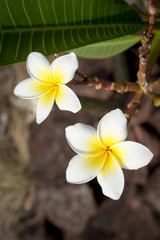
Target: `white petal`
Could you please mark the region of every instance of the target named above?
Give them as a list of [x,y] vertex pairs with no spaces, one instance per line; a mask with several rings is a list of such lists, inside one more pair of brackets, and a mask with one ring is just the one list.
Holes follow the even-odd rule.
[[53,63],[51,65],[50,72],[51,76],[56,83],[66,84],[67,83],[71,80],[72,80],[76,71],[78,67],[78,63],[76,55],[72,52],[72,53],[59,57],[53,61]]
[[97,179],[99,183],[102,188],[103,194],[115,200],[119,199],[123,191],[124,187],[124,176],[121,168],[118,163],[111,154],[108,154],[107,158],[103,167],[99,174],[98,173]]
[[51,79],[49,71],[50,67],[50,64],[46,57],[40,53],[36,52],[33,52],[29,54],[27,58],[27,64],[26,62],[28,72],[33,79],[40,81],[49,83],[53,83],[52,79]]
[[36,81],[30,78],[24,80],[17,85],[14,90],[14,94],[19,97],[29,99],[33,99],[39,97],[43,95],[49,91],[51,90],[51,85],[47,85],[43,83]]
[[54,101],[55,91],[53,90],[39,98],[37,106],[36,119],[37,123],[39,124],[43,122],[48,116],[51,111],[52,107],[53,107]]
[[98,142],[96,129],[93,128],[93,127],[83,124],[79,123],[72,126],[67,127],[66,130],[66,137],[68,142],[71,147],[75,152],[85,156],[92,156],[100,154],[104,152],[105,151]]
[[75,184],[79,184],[87,182],[91,180],[95,177],[97,176],[103,166],[105,158],[105,154],[102,154],[97,156],[91,157],[86,157],[79,155],[77,155],[71,159],[67,168],[66,173],[66,178],[67,182],[73,183]]
[[98,125],[97,133],[98,135],[99,140],[104,147],[111,146],[116,143],[117,143],[126,139],[127,135],[127,120],[124,115],[122,111],[120,109],[116,109],[106,114],[101,120]]
[[60,110],[65,110],[70,111],[74,113],[78,112],[81,108],[81,105],[79,100],[74,92],[68,87],[64,85],[58,85],[57,88],[56,95],[55,99],[58,106]]
[[143,145],[136,142],[128,141],[123,141],[125,142],[121,142],[111,147],[112,152],[119,163],[123,168],[130,169],[137,169],[147,165],[151,160],[153,156],[152,152],[146,147]]

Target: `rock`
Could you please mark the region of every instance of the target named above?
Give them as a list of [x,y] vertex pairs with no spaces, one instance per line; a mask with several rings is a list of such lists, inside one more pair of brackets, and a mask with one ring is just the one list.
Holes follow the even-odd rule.
[[151,124],[157,131],[159,137],[160,135],[160,121],[159,123],[160,116],[159,118],[160,114],[160,109],[158,108],[156,108],[156,111],[151,115],[150,116],[148,119],[148,123]]
[[[38,227],[38,225],[34,227],[35,226],[33,226],[27,229],[19,234],[16,240],[41,240],[48,239],[47,236],[46,232],[45,231],[40,224]],[[52,240],[56,240],[56,238],[52,238]]]
[[5,111],[4,113],[1,113],[0,118],[0,141],[2,139],[6,131],[6,129],[8,125],[8,119],[9,121],[8,116],[8,115]]
[[1,214],[0,223],[0,239],[6,240],[11,239],[15,240],[16,234],[27,226],[31,222],[35,221],[39,221],[38,217],[35,215],[36,210],[34,190],[34,181],[28,175],[23,167],[19,164],[5,159],[3,161],[1,158],[0,163],[0,216]]
[[148,178],[148,168],[147,166],[142,168],[141,168],[137,170],[123,170],[125,178],[125,181],[127,185],[133,185],[134,187],[136,186],[140,186],[144,187],[146,185]]
[[76,124],[78,122],[83,122],[90,125],[92,121],[95,122],[95,117],[86,116],[85,112],[74,115],[72,113],[59,111],[58,109],[55,109],[45,121],[40,125],[34,124],[31,131],[30,146],[31,158],[30,171],[36,178],[47,181],[55,180],[58,176],[65,175],[66,168],[70,160],[76,153],[71,149],[66,140],[65,135],[65,128],[70,125]]
[[[119,240],[126,240],[130,239],[139,240],[148,240],[159,239],[160,232],[158,224],[157,225],[155,221],[151,209],[138,199],[134,198],[135,199],[126,199],[125,202],[123,197],[123,200],[106,202],[101,209],[97,216],[95,216],[87,227],[85,232],[81,238],[81,239],[86,240],[93,239],[91,240],[96,240],[98,239],[103,240],[107,239],[114,240],[118,239]],[[69,240],[71,239],[66,239]]]
[[58,184],[51,186],[46,186],[42,189],[38,191],[38,195],[39,209],[41,210],[41,214],[47,218],[54,225],[61,229],[65,232],[75,234],[83,232],[87,223],[91,217],[95,214],[96,210],[96,206],[91,189],[85,184],[77,186],[78,185],[73,185],[65,183],[63,181]]
[[160,215],[160,180],[159,182],[160,175],[160,168],[157,168],[152,174],[149,179],[147,186],[146,184],[145,192],[145,196],[144,198],[147,203],[155,210],[153,211],[157,211]]
[[135,137],[136,135],[136,141],[144,145],[150,149],[150,150],[154,155],[154,156],[150,164],[148,165],[150,166],[155,164],[159,158],[160,154],[159,141],[153,134],[151,137],[151,133],[144,128],[138,125],[134,127]]

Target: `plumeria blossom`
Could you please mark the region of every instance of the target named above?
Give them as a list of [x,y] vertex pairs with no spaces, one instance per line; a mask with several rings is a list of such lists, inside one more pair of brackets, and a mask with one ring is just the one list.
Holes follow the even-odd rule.
[[69,81],[73,79],[75,73],[78,67],[78,63],[76,55],[73,53],[59,57],[53,61],[51,65],[45,56],[37,52],[33,52],[28,55],[27,61],[27,68],[30,78],[24,80],[17,85],[14,90],[14,94],[19,97],[26,99],[38,99],[36,114],[36,119],[38,124],[42,122],[46,119],[50,112],[53,106],[55,100],[56,103],[61,110],[67,110],[75,113],[81,109],[81,105],[77,97],[73,91],[68,87],[66,85]]
[[66,127],[66,137],[68,142],[71,148],[78,154],[72,158],[67,168],[66,174],[66,178],[69,183],[79,184],[87,182],[91,180],[97,176],[97,180],[102,188],[103,194],[115,200],[119,199],[122,193],[124,186],[124,176],[121,168],[128,169],[138,169],[148,164],[152,160],[153,155],[149,149],[143,145],[136,142],[130,141],[125,141],[127,134],[127,119],[119,108],[106,114],[100,121],[98,125],[97,131],[92,127],[84,124],[78,123],[72,126]]

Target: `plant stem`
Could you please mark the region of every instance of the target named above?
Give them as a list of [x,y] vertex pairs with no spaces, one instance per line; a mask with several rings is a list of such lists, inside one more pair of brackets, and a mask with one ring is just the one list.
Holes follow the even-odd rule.
[[149,19],[149,23],[148,30],[146,31],[144,31],[142,40],[141,41],[142,46],[139,49],[139,71],[137,75],[138,77],[138,81],[143,91],[147,91],[148,84],[147,79],[147,66],[148,58],[150,50],[150,43],[152,36],[152,31],[154,26],[156,15],[156,8],[153,2],[151,0],[149,3],[149,10],[150,14]]
[[157,89],[158,88],[160,88],[160,79],[156,80],[158,81],[154,81],[154,82],[149,84],[148,89],[148,90],[152,92],[153,91]]
[[84,82],[86,78],[87,79],[88,76],[83,74],[78,71],[76,71],[75,74],[76,75],[82,79]]
[[[149,23],[148,30],[143,33],[143,36],[141,42],[142,46],[139,49],[139,70],[137,75],[138,77],[138,83],[134,83],[128,82],[118,83],[106,81],[100,79],[96,77],[94,79],[90,79],[88,76],[83,74],[78,71],[75,72],[75,75],[79,77],[82,81],[73,80],[68,83],[68,84],[75,85],[84,85],[93,86],[97,89],[103,89],[109,91],[109,90],[113,91],[113,90],[120,93],[130,92],[134,92],[135,94],[133,98],[129,104],[127,106],[127,110],[125,114],[125,115],[128,120],[128,124],[136,111],[140,106],[141,101],[144,95],[148,96],[151,99],[155,106],[160,106],[160,96],[150,92],[153,91],[158,87],[156,86],[160,86],[160,80],[150,84],[148,84],[147,77],[147,68],[148,58],[150,51],[150,44],[152,37],[152,31],[155,23],[156,13],[156,8],[152,0],[149,3],[149,13],[150,11],[149,19]],[[55,57],[58,57],[58,54],[55,54]]]
[[155,107],[159,107],[160,105],[160,94],[158,94],[149,92],[145,94],[147,95],[145,96],[149,97]]
[[102,80],[98,78],[90,79],[86,76],[85,75],[85,79],[83,81],[79,81],[73,80],[68,84],[77,85],[86,85],[93,86],[97,89],[111,90],[113,91],[113,90],[120,93],[129,92],[135,92],[140,90],[140,87],[138,83],[124,82],[121,84],[116,83]]
[[128,121],[128,125],[132,117],[136,111],[140,106],[141,101],[144,95],[145,94],[141,91],[138,91],[134,96],[130,103],[127,105],[128,110],[126,111],[125,115]]

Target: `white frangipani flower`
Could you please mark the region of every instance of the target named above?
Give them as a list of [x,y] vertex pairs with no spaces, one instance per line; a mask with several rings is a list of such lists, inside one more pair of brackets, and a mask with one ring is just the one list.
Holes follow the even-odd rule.
[[98,125],[97,132],[94,128],[84,124],[79,123],[72,126],[66,127],[66,137],[68,142],[71,147],[77,154],[77,155],[73,157],[69,163],[66,173],[66,178],[69,183],[79,184],[87,182],[91,180],[97,176],[97,180],[102,188],[103,194],[115,200],[119,199],[122,193],[124,186],[124,176],[121,168],[130,169],[137,169],[142,167],[148,164],[151,160],[153,156],[152,152],[147,148],[143,145],[136,142],[130,141],[125,141],[127,134],[127,120],[124,115],[120,109],[116,109],[106,114],[101,120]]
[[77,97],[73,91],[68,87],[66,85],[69,81],[73,79],[75,73],[78,67],[78,63],[76,55],[73,53],[59,57],[53,61],[51,65],[45,56],[37,52],[33,52],[28,55],[27,61],[27,69],[29,74],[31,78],[26,79],[21,82],[16,86],[14,90],[14,94],[19,97],[26,99],[33,99],[38,98],[37,110],[36,115],[38,125],[45,120],[49,114],[53,106],[55,100],[56,103],[61,110],[66,110],[70,111],[74,113],[78,112],[81,108],[81,105]]

